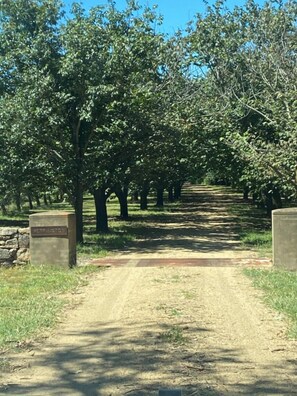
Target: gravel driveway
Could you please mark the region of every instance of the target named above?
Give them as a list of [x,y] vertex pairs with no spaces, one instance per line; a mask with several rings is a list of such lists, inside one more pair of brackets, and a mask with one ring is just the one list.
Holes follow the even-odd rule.
[[[226,209],[227,200],[217,192],[210,192],[204,187],[200,191],[192,189],[192,193],[213,197],[213,211],[209,202],[207,211],[203,199],[198,202],[188,219],[175,225],[175,229],[180,227],[180,235],[175,231],[176,240],[186,239],[187,243],[178,247],[172,239],[158,244],[155,238],[137,241],[132,247],[118,256],[127,258],[128,265],[108,268],[96,274],[88,286],[82,289],[82,294],[78,296],[80,304],[65,316],[62,322],[49,338],[29,351],[15,358],[23,368],[5,376],[5,384],[0,390],[0,395],[39,395],[132,396],[157,395],[160,388],[181,388],[185,396],[208,395],[297,395],[297,343],[286,339],[286,321],[261,303],[261,293],[253,288],[237,266],[189,267],[185,266],[137,267],[137,260],[144,257],[164,258],[169,256],[182,258],[201,257],[254,257],[254,252],[241,250]],[[210,228],[203,228],[203,237],[196,232],[195,217],[209,216]],[[201,243],[204,237],[208,248],[200,252],[193,249],[194,244]],[[173,222],[158,225],[169,235]],[[228,232],[232,232],[228,246]],[[190,230],[183,235],[181,229]],[[212,241],[211,227],[215,234]],[[210,248],[216,245],[215,251]]]

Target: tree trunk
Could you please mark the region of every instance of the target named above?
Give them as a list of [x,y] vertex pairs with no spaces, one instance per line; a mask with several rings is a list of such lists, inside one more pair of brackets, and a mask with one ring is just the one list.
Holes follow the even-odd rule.
[[275,188],[273,191],[273,197],[274,207],[277,208],[282,208],[282,201],[280,192],[278,188]]
[[122,187],[118,187],[114,189],[114,191],[119,201],[120,205],[120,217],[125,220],[126,220],[129,218],[128,209],[128,188],[126,187],[120,188]]
[[132,202],[138,202],[139,200],[139,193],[137,190],[132,193],[132,197],[130,198],[132,198]]
[[249,192],[249,187],[245,186],[243,190],[243,198],[244,200],[248,200]]
[[32,210],[34,209],[32,198],[30,194],[28,194],[28,197],[29,209]]
[[44,203],[47,207],[48,203],[46,194],[45,193],[43,196]]
[[17,210],[17,211],[21,211],[21,196],[20,192],[17,192],[15,196],[15,202]]
[[76,218],[76,237],[77,243],[83,243],[83,187],[80,178],[79,174],[76,179],[74,195],[74,206]]
[[174,186],[174,199],[177,200],[181,198],[181,194],[182,184],[180,183],[176,183]]
[[273,204],[272,193],[266,193],[265,196],[265,201],[266,211],[267,215],[271,217],[272,212],[273,208]]
[[96,213],[96,231],[98,232],[102,232],[106,233],[109,231],[108,226],[108,221],[107,210],[106,201],[107,197],[106,194],[105,187],[101,187],[101,188],[96,189],[93,194],[95,203]]
[[163,196],[164,192],[164,188],[160,187],[161,188],[157,188],[157,199],[156,206],[159,207],[163,207],[164,205],[164,198]]
[[40,201],[39,196],[37,193],[34,198],[35,198],[36,203],[37,207],[40,207],[41,205]]
[[48,195],[49,204],[52,205],[52,199],[51,195]]
[[174,199],[173,186],[170,186],[168,189],[168,201],[170,202],[174,202]]
[[140,192],[140,209],[143,210],[147,210],[148,208],[148,197],[149,189],[145,188],[143,188]]
[[178,186],[174,186],[173,195],[175,200],[176,199],[180,199],[181,192],[181,188]]
[[5,204],[3,203],[1,203],[1,211],[3,216],[5,216],[7,214],[7,210]]

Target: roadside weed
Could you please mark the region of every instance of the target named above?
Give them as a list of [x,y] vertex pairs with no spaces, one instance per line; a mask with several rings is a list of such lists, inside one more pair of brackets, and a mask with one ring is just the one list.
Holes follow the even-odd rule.
[[164,342],[181,345],[186,343],[188,340],[188,338],[183,334],[183,330],[180,326],[176,325],[174,325],[168,330],[160,334],[160,339]]
[[182,316],[182,311],[174,307],[171,307],[165,304],[160,304],[155,308],[159,311],[162,311],[166,313],[169,316],[174,317],[178,317]]
[[173,275],[171,278],[171,282],[173,283],[177,283],[181,281],[182,280],[180,276],[181,275]]
[[170,316],[178,317],[182,316],[182,312],[179,310],[175,308],[170,308],[169,315],[170,313]]

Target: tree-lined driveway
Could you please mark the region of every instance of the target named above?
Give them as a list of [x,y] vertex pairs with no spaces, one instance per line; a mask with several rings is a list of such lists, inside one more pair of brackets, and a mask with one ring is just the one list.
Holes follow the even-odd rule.
[[[120,256],[128,264],[106,269],[97,274],[79,296],[80,304],[65,315],[61,323],[51,336],[24,355],[15,357],[14,364],[26,366],[4,377],[5,386],[1,388],[0,394],[19,395],[53,395],[116,396],[129,395],[136,396],[157,395],[160,388],[181,388],[184,396],[205,395],[297,395],[296,342],[286,339],[287,324],[282,317],[264,306],[260,299],[261,294],[252,287],[249,281],[236,266],[158,267],[139,267],[134,265],[155,249],[155,259],[167,258],[172,247],[172,258],[198,254],[194,248],[200,236],[196,234],[197,224],[195,217],[199,200],[201,207],[206,207],[204,220],[210,215],[211,228],[203,228],[205,241],[209,241],[208,247],[200,251],[205,259],[207,254],[225,257],[232,251],[233,256],[244,257],[249,253],[241,250],[233,225],[222,205],[218,203],[218,191],[202,187],[199,193],[193,187],[188,196],[198,193],[196,203],[188,203],[186,211],[179,209],[180,219],[173,228],[171,220],[159,226],[168,236],[172,230],[178,241],[186,240],[187,244],[181,250],[168,238],[165,243],[157,244],[157,238],[141,240]],[[175,233],[178,227],[182,230],[190,230],[188,235]],[[230,230],[232,235],[230,245],[226,236]],[[210,246],[218,246],[214,253]],[[226,205],[230,200],[222,197]]]
[[[135,242],[131,243],[125,251],[121,251],[116,257],[123,258],[127,256],[158,258],[172,257],[179,258],[252,258],[258,255],[251,249],[243,248],[239,238],[240,224],[239,218],[236,214],[236,207],[243,202],[240,195],[229,189],[199,185],[187,185],[182,198],[182,205],[165,213],[163,217],[157,217],[155,222],[149,221],[145,226],[145,230]],[[250,218],[250,224],[257,223],[257,218]]]

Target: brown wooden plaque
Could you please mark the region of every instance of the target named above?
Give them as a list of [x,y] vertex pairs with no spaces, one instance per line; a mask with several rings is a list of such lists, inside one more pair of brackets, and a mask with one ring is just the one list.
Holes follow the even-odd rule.
[[66,226],[41,226],[37,227],[31,227],[31,235],[33,238],[44,237],[68,237],[68,227]]

